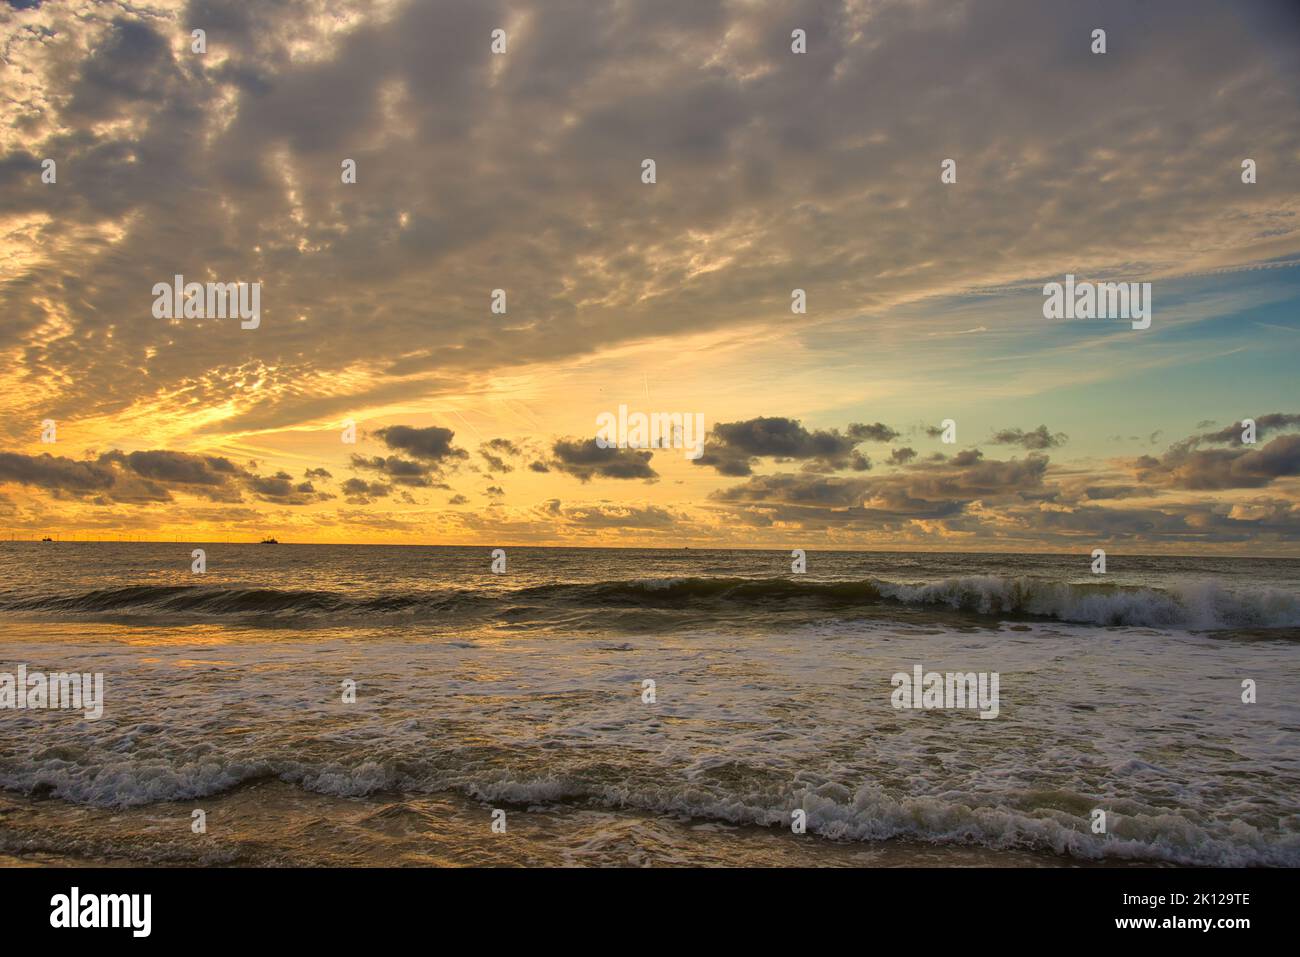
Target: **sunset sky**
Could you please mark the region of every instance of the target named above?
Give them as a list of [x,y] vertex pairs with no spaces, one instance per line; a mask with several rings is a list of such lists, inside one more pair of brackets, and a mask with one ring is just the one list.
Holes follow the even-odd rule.
[[[173,3],[9,2],[0,25],[0,535],[327,542],[1056,550],[1300,555],[1300,8],[1290,2],[905,0],[710,3],[706,0]],[[1153,323],[1043,318],[1043,285],[1065,278],[1152,283]],[[242,330],[238,319],[155,319],[153,287],[179,273],[188,281],[261,282],[261,325]],[[679,450],[598,449],[596,417],[629,410],[703,414],[709,433],[697,462]],[[1243,446],[1237,421],[1256,418],[1259,441]],[[956,421],[955,445],[934,435],[943,419]],[[793,289],[807,291],[807,313],[791,313]],[[507,314],[491,312],[492,290],[506,290]],[[791,52],[792,30],[806,31],[807,53]],[[1242,160],[1255,160],[1258,181],[1242,183]],[[1106,53],[1091,52],[1094,29],[1106,30]],[[356,161],[356,183],[341,182],[343,160]],[[656,160],[656,183],[641,181],[645,158]],[[206,53],[192,52],[194,28],[206,31]],[[956,160],[956,183],[940,182],[947,158]],[[506,52],[492,53],[493,30],[505,30]]]

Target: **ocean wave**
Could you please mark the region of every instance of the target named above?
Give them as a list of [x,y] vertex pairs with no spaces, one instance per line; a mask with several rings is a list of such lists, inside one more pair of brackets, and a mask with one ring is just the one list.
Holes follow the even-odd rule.
[[0,611],[80,614],[113,613],[163,614],[174,613],[205,616],[248,615],[257,616],[299,616],[397,614],[448,607],[460,603],[486,600],[487,596],[467,591],[396,593],[355,597],[339,591],[183,585],[134,585],[114,588],[96,589],[69,595],[0,595]]
[[1138,626],[1208,630],[1236,628],[1300,628],[1300,603],[1294,595],[1278,589],[1231,590],[1212,579],[1165,589],[1092,583],[1065,583],[1020,577],[972,576],[916,585],[880,583],[880,592],[884,597],[908,604],[944,607],[986,615],[1021,616],[1049,618],[1072,623],[1112,626]]
[[1101,582],[1069,583],[1038,578],[983,575],[910,583],[877,579],[810,581],[788,578],[695,577],[549,584],[509,590],[441,589],[356,596],[341,591],[181,585],[137,585],[61,595],[0,595],[0,611],[79,615],[177,615],[287,619],[408,619],[414,614],[511,608],[524,614],[549,607],[659,609],[680,608],[835,611],[840,613],[901,606],[985,617],[1043,619],[1098,626],[1137,626],[1199,630],[1300,628],[1300,599],[1278,588],[1230,589],[1214,578],[1166,588],[1127,586]]
[[1200,866],[1300,866],[1300,836],[1269,834],[1242,822],[1198,822],[1183,814],[1154,807],[1109,816],[1107,835],[1091,834],[1088,812],[1096,799],[1076,796],[1078,808],[1064,809],[1059,801],[1037,805],[1026,795],[961,794],[898,796],[870,783],[852,790],[837,783],[802,783],[751,790],[720,791],[683,780],[663,780],[653,785],[604,773],[588,775],[562,772],[529,778],[460,768],[400,767],[388,761],[367,761],[352,767],[306,765],[293,761],[206,762],[175,768],[102,769],[91,776],[70,763],[55,761],[26,773],[0,775],[0,788],[107,808],[122,808],[207,798],[271,778],[328,797],[363,798],[395,794],[453,793],[488,804],[584,808],[670,815],[678,819],[788,829],[794,810],[804,810],[808,834],[836,841],[867,842],[903,839],[938,845],[980,846],[996,850],[1042,850],[1091,861],[1113,859]]

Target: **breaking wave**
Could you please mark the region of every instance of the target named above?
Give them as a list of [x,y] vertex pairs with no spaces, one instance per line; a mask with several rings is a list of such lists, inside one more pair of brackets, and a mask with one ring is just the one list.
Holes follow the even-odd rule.
[[178,615],[291,619],[362,618],[372,620],[430,612],[487,611],[505,606],[581,608],[665,609],[680,608],[835,611],[887,613],[890,607],[911,607],[986,617],[1044,619],[1099,626],[1139,626],[1198,630],[1300,628],[1300,599],[1278,588],[1230,589],[1213,578],[1166,589],[1095,583],[1068,583],[1039,578],[981,575],[910,584],[885,580],[804,581],[786,578],[696,577],[552,584],[511,590],[441,589],[356,596],[341,591],[183,585],[137,585],[62,595],[0,595],[0,611],[77,615]]
[[998,804],[975,794],[896,796],[871,783],[853,790],[838,784],[794,781],[786,785],[721,790],[669,779],[652,785],[610,774],[557,773],[541,777],[519,777],[464,767],[419,767],[419,762],[367,761],[352,767],[305,764],[298,761],[207,761],[177,768],[101,768],[94,774],[63,759],[17,773],[0,774],[0,788],[108,808],[121,808],[210,797],[264,780],[277,779],[311,792],[343,798],[448,792],[491,803],[584,807],[671,815],[680,819],[787,828],[794,808],[805,810],[808,832],[827,839],[862,842],[903,839],[941,845],[1048,851],[1086,860],[1116,859],[1204,866],[1300,866],[1300,837],[1268,835],[1241,822],[1222,833],[1173,812],[1150,809],[1125,816],[1113,815],[1107,836],[1089,833],[1087,810],[1095,800],[1082,795],[1024,792]]

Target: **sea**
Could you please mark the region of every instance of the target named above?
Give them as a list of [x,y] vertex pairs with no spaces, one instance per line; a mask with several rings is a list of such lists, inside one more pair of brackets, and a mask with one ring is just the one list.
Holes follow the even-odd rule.
[[[791,551],[355,545],[0,541],[0,865],[380,866],[1300,866],[1300,560],[1109,555],[1102,575],[1088,555],[808,551],[803,572]],[[18,706],[2,680],[19,672],[103,675],[102,711]],[[996,716],[957,698],[899,700],[918,674],[996,676]]]

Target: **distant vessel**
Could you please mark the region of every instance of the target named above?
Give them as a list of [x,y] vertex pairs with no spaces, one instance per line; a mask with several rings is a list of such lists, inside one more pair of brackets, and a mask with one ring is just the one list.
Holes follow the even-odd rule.
[[54,542],[53,538],[47,536],[42,539],[42,542]]
[[263,539],[259,544],[279,544],[277,540],[273,537],[269,537]]

